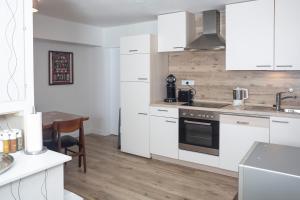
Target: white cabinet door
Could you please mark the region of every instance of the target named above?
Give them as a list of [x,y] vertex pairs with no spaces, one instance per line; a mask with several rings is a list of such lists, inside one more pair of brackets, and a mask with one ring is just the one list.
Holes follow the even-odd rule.
[[[25,101],[25,65],[24,52],[25,48],[24,44],[24,38],[25,34],[24,27],[24,16],[23,3],[27,3],[24,1],[13,0],[15,1],[0,1],[0,57],[1,62],[0,73],[0,113],[2,112],[1,105],[5,103],[5,107],[9,106],[8,102],[9,103],[16,102]],[[28,5],[24,6],[28,8]],[[26,58],[29,60],[32,58]]]
[[139,82],[122,82],[121,85],[121,146],[121,150],[124,152],[149,158],[150,157],[149,130],[149,118],[148,114],[149,112],[150,94],[150,90],[149,83]]
[[300,70],[300,37],[299,39],[300,31],[299,21],[300,17],[300,0],[275,0],[275,60],[275,70]]
[[252,1],[227,5],[226,8],[226,70],[273,70],[274,60],[273,62],[274,42],[274,0],[259,0],[255,1]]
[[269,143],[269,119],[265,118],[259,118],[239,116],[221,115],[220,122],[220,164],[221,168],[232,171],[238,171],[238,164],[246,154],[255,141]]
[[270,120],[270,142],[275,144],[279,144],[300,147],[300,119],[290,118],[275,117],[271,117]]
[[177,13],[164,14],[158,16],[158,52],[166,52],[179,51],[183,51],[186,46],[194,39],[195,35],[195,17],[193,14],[186,12],[175,12]]
[[120,39],[120,54],[138,54],[144,53],[148,54],[151,53],[152,48],[151,44],[151,40],[153,39],[151,35],[139,35],[135,36],[131,36],[123,37]]
[[123,81],[138,81],[149,82],[150,78],[150,64],[151,54],[135,54],[131,55],[121,55],[120,62],[120,80]]
[[154,116],[150,116],[150,152],[157,155],[164,156],[169,158],[178,159],[178,119],[161,117]]

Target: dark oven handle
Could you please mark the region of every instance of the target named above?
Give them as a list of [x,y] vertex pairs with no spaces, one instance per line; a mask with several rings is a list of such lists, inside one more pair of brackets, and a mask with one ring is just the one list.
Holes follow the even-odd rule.
[[184,120],[184,123],[189,124],[202,125],[207,126],[211,126],[211,123],[201,122],[186,120]]

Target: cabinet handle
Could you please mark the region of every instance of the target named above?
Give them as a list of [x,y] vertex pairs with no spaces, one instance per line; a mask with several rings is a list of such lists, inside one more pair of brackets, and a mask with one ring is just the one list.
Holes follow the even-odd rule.
[[238,121],[235,123],[242,125],[249,125],[251,123],[248,122]]
[[273,66],[269,65],[258,65],[255,67],[260,68],[269,68]]
[[272,120],[272,122],[277,123],[288,124],[289,122],[288,121],[284,121]]
[[149,115],[146,113],[138,113],[138,115]]
[[136,78],[139,80],[148,80],[148,78]]
[[138,50],[129,50],[129,52],[138,52]]
[[168,112],[168,110],[159,109],[156,111],[163,112]]
[[176,121],[172,121],[166,120],[167,123],[176,123]]
[[275,67],[282,68],[292,68],[294,66],[292,65],[279,65]]
[[173,47],[173,49],[183,49],[185,47]]

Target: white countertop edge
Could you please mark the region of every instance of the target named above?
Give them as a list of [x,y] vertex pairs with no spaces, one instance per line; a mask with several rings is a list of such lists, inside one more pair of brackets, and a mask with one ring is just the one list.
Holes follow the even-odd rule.
[[180,102],[172,103],[160,102],[155,102],[150,104],[150,107],[159,107],[174,108],[183,109],[196,110],[211,111],[220,112],[220,114],[237,115],[244,115],[256,117],[284,117],[300,119],[300,114],[271,111],[270,112],[266,111],[252,110],[247,110],[236,108],[230,105],[222,108],[214,108],[200,107],[184,106],[180,104],[184,102]]
[[[73,159],[72,158],[72,157],[59,153],[50,150],[46,150],[48,151],[44,153],[39,155],[27,155],[22,151],[12,154],[11,154],[14,158],[15,159],[14,163],[12,167],[2,174],[0,174],[0,187],[18,180],[25,178],[29,176],[46,170],[60,165]],[[31,163],[22,163],[25,161],[33,162]]]

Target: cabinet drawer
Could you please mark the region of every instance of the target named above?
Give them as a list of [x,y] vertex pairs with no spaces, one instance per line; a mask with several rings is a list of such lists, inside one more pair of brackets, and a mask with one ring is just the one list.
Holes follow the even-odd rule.
[[219,167],[220,163],[220,159],[218,156],[214,156],[206,154],[194,152],[182,150],[179,150],[179,160],[188,161],[186,162],[191,162],[199,164],[204,165],[215,167]]
[[265,118],[253,117],[245,116],[227,115],[221,115],[220,118],[221,123],[231,124],[243,126],[256,127],[265,128],[269,128],[269,118]]
[[151,40],[152,36],[150,35],[137,35],[139,36],[134,36],[122,37],[120,40],[120,54],[140,54],[151,53]]
[[150,115],[154,116],[167,117],[174,118],[178,118],[178,109],[176,108],[159,107],[158,107],[150,107]]
[[121,55],[120,60],[121,58],[120,73],[120,80],[123,81],[136,81],[149,82],[150,74],[150,54],[135,54],[133,55]]

